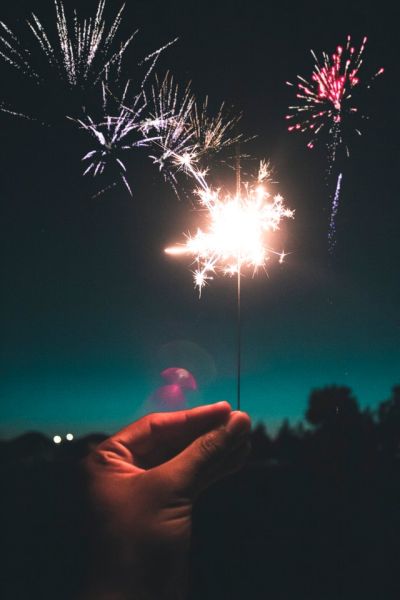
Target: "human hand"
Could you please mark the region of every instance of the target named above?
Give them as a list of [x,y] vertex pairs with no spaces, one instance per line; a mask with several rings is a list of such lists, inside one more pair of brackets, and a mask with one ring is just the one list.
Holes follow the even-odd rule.
[[227,402],[220,403],[172,413],[155,413],[138,420],[100,444],[85,462],[89,480],[89,501],[94,518],[92,530],[94,543],[93,562],[85,599],[108,600],[179,600],[185,597],[187,572],[190,545],[192,505],[198,494],[213,482],[238,469],[246,458],[249,448],[250,419],[244,412],[233,411]]

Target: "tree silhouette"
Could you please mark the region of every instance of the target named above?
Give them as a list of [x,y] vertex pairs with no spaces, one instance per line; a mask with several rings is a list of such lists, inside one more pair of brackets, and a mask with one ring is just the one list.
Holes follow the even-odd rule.
[[288,419],[285,419],[282,424],[275,439],[275,449],[277,458],[284,462],[292,462],[297,460],[300,456],[302,439],[298,428],[297,430],[291,427]]
[[400,458],[400,385],[392,387],[392,392],[389,399],[381,403],[378,409],[378,432],[380,448],[385,457],[393,459],[396,458]]
[[331,428],[340,425],[351,425],[359,419],[360,413],[357,401],[349,387],[345,386],[332,385],[313,390],[310,395],[308,408],[306,414],[307,421],[312,425],[321,428]]
[[272,452],[272,441],[263,423],[258,423],[254,429],[252,433],[251,439],[252,453],[252,458],[251,456],[253,462],[259,462],[263,463],[271,458]]

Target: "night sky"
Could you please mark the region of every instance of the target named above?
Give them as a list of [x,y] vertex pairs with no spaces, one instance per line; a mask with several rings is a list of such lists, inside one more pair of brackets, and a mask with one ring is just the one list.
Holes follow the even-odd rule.
[[[125,61],[126,72],[143,55],[179,35],[179,42],[164,53],[156,72],[172,71],[183,84],[190,80],[199,99],[208,94],[215,109],[223,100],[244,114],[240,128],[247,136],[258,135],[245,148],[253,157],[271,159],[278,190],[297,215],[283,227],[279,240],[290,254],[283,265],[271,264],[267,275],[243,280],[243,359],[242,406],[256,420],[263,420],[272,430],[286,417],[295,422],[303,417],[310,389],[335,383],[351,386],[362,406],[376,407],[400,381],[399,176],[399,94],[398,37],[399,10],[388,3],[264,3],[248,0],[244,2],[128,2],[123,32],[141,29]],[[91,198],[99,184],[81,176],[81,159],[88,142],[74,143],[67,126],[48,128],[0,114],[1,158],[0,196],[1,208],[1,332],[0,435],[6,437],[33,429],[49,433],[112,431],[149,410],[149,397],[161,383],[160,370],[174,365],[192,370],[201,389],[188,399],[189,405],[225,399],[235,402],[236,319],[235,280],[220,277],[204,290],[201,301],[193,288],[187,261],[168,258],[162,251],[196,223],[197,216],[188,201],[180,202],[144,153],[128,162],[133,199],[120,186],[99,197]],[[328,253],[329,192],[325,184],[326,152],[323,144],[309,152],[305,137],[288,134],[284,117],[295,92],[284,83],[312,72],[311,50],[332,52],[350,33],[357,44],[368,34],[365,74],[385,66],[385,74],[359,99],[371,119],[363,123],[363,138],[349,134],[350,158],[337,165],[343,167],[342,195],[337,222],[337,248],[332,258]],[[51,2],[24,1],[1,7],[0,18],[21,31],[23,19],[33,10],[50,24],[55,10]],[[26,107],[30,101],[24,82],[1,63],[1,89]],[[219,185],[235,185],[233,172],[217,167],[214,176]],[[96,3],[79,2],[79,10],[93,12]],[[121,2],[108,0],[109,13],[113,16]],[[67,8],[78,2],[64,2]]]

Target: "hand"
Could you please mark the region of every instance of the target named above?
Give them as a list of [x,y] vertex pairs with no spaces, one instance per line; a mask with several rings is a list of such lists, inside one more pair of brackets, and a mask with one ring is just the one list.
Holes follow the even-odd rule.
[[232,410],[227,402],[214,404],[180,412],[151,414],[135,422],[99,445],[85,462],[89,478],[89,499],[94,517],[92,531],[94,544],[92,569],[85,599],[108,600],[180,600],[186,596],[186,580],[190,545],[192,505],[197,495],[213,482],[238,469],[246,458],[249,448],[250,418],[244,413]]

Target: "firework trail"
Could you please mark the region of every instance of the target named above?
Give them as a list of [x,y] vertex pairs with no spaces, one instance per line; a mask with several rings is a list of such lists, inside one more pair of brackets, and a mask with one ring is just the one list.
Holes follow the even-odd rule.
[[336,227],[335,222],[336,224],[336,217],[339,205],[339,201],[340,193],[342,178],[342,173],[340,173],[337,180],[336,188],[335,193],[333,198],[328,236],[329,250],[332,254],[336,245],[336,233],[335,231]]
[[268,175],[266,163],[262,162],[256,184],[244,183],[240,192],[234,195],[209,188],[199,188],[198,193],[200,211],[206,211],[207,229],[199,228],[194,236],[188,233],[186,243],[165,249],[167,253],[172,255],[187,254],[193,257],[196,267],[193,273],[195,287],[197,287],[200,295],[203,288],[217,274],[241,276],[242,270],[250,268],[254,274],[261,268],[265,268],[271,254],[279,256],[279,261],[283,263],[285,252],[277,252],[270,247],[269,242],[270,233],[278,230],[282,219],[294,217],[294,211],[286,208],[281,195],[270,196],[263,183]]
[[[381,67],[374,75],[363,82],[360,78],[360,70],[363,64],[367,37],[363,38],[360,48],[356,50],[351,41],[351,36],[347,36],[346,46],[338,46],[335,53],[330,56],[323,51],[321,61],[313,51],[311,52],[315,62],[310,81],[298,74],[297,91],[296,95],[299,104],[289,106],[289,113],[285,118],[290,122],[287,129],[291,132],[299,132],[307,135],[307,147],[311,149],[315,146],[320,136],[326,131],[327,139],[328,162],[327,175],[331,175],[336,160],[339,147],[344,143],[343,127],[348,121],[347,117],[363,116],[353,98],[354,89],[364,87],[369,88],[373,80],[385,71]],[[338,209],[340,188],[339,184],[334,195],[330,224],[329,237],[331,251],[333,248],[332,239],[334,238],[335,218]],[[362,135],[360,129],[353,124],[352,128],[357,134]],[[347,157],[350,153],[345,143]],[[287,82],[292,87],[293,83]]]

